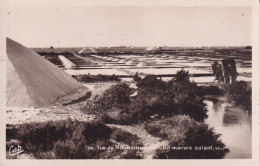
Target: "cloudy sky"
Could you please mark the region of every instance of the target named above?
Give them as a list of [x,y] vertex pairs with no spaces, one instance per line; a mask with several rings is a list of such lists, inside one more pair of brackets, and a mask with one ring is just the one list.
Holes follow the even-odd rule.
[[251,7],[201,7],[191,6],[187,7],[175,6],[107,6],[69,5],[50,4],[38,5],[27,3],[23,4],[9,3],[7,9],[6,20],[7,24],[6,29],[7,36],[29,47],[48,47],[52,46],[56,47],[107,46],[198,46],[240,46],[251,45]]

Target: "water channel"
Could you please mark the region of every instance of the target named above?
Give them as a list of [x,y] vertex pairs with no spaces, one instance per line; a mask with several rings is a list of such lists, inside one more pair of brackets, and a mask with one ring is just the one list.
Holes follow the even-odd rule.
[[230,151],[224,158],[229,159],[250,159],[252,154],[251,149],[252,127],[252,119],[251,115],[247,113],[247,111],[237,107],[231,104],[220,98],[208,98],[204,101],[207,105],[208,111],[208,117],[205,122],[210,125],[209,126],[214,128],[217,133],[222,134],[220,137]]

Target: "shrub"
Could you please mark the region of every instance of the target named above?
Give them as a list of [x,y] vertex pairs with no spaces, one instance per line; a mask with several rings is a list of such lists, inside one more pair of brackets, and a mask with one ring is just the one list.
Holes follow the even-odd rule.
[[11,125],[7,124],[6,127],[6,141],[8,141],[12,138],[16,137],[17,135],[18,130],[15,125]]
[[[23,124],[16,126],[12,125],[7,127],[9,131],[13,130],[14,132],[8,132],[11,135],[7,135],[9,141],[11,139],[16,139],[21,140],[21,145],[24,149],[26,153],[32,153],[35,158],[45,158],[78,159],[82,159],[117,158],[121,153],[136,155],[131,157],[139,158],[140,154],[138,153],[130,153],[123,149],[115,149],[111,150],[107,147],[115,147],[117,141],[123,142],[129,145],[138,145],[142,146],[142,144],[137,136],[127,132],[116,129],[112,129],[104,124],[97,121],[89,122],[81,122],[68,119],[68,120],[49,122],[37,123]],[[105,147],[105,149],[100,149],[97,147]],[[17,133],[17,136],[11,133]],[[124,158],[124,155],[120,156]]]
[[66,127],[66,123],[63,121],[54,122],[50,121],[52,122],[39,123],[35,123],[23,124],[19,126],[19,131],[17,128],[17,138],[22,141],[22,144],[26,147],[28,151],[35,151],[33,152],[42,151],[47,151],[51,149],[53,145],[54,142],[60,140],[65,140],[71,132],[74,129],[68,128]]
[[176,78],[176,82],[189,82],[189,71],[186,71],[182,69],[183,70],[181,70],[176,73],[176,77],[175,80]]
[[200,87],[198,87],[196,83],[192,82],[185,81],[183,82],[171,81],[167,84],[169,84],[169,88],[168,92],[170,97],[174,102],[173,110],[174,109],[175,110],[175,114],[183,114],[188,115],[198,121],[203,121],[206,117],[207,119],[207,112],[206,105],[204,102],[204,96],[203,92]]
[[[184,116],[178,115],[180,116],[175,116],[162,120],[154,122],[148,123],[145,128],[152,135],[167,139],[169,140],[169,145],[170,149],[157,149],[156,154],[153,158],[158,158],[162,159],[162,158],[188,159],[219,158],[223,158],[228,151],[228,149],[225,149],[225,145],[219,140],[220,135],[215,133],[214,129],[207,126],[209,125],[199,122],[197,122],[188,116]],[[195,150],[200,147],[205,146],[219,147],[221,149],[203,150]],[[190,150],[177,150],[172,147],[179,148],[184,146]]]
[[235,102],[236,105],[241,106],[250,111],[251,111],[252,105],[252,92],[250,88],[248,86],[246,82],[242,81],[237,81],[239,82],[234,82],[231,84],[227,86],[226,91],[227,100],[230,102]]
[[153,75],[146,75],[141,81],[137,82],[137,88],[138,86],[139,90],[141,89],[145,89],[145,90],[150,92],[151,93],[157,94],[160,93],[165,92],[167,90],[167,86],[166,82],[162,81],[164,80],[157,79],[157,76]]
[[55,155],[56,158],[61,159],[107,159],[112,158],[118,155],[124,151],[119,149],[112,150],[114,151],[109,151],[106,149],[102,150],[97,148],[100,147],[105,147],[114,146],[115,144],[108,140],[98,141],[95,144],[91,145],[86,144],[82,143],[77,144],[73,141],[72,140],[68,140],[64,142],[56,142],[54,146],[53,151]]
[[[140,158],[140,151],[135,151],[133,150],[132,149],[130,153],[129,150],[117,149],[115,148],[116,144],[115,142],[124,143],[129,146],[143,146],[139,139],[136,135],[132,135],[131,133],[124,131],[120,129],[113,129],[109,128],[109,133],[106,131],[108,127],[104,127],[101,123],[97,123],[100,129],[101,129],[99,134],[99,131],[98,134],[94,134],[95,136],[90,136],[93,138],[100,138],[98,139],[90,140],[77,142],[71,138],[63,142],[60,141],[55,143],[53,151],[57,158],[66,159],[70,158],[73,159],[106,159],[113,158],[119,156],[121,157],[119,158],[127,158],[131,156],[133,159],[138,158]],[[104,129],[105,133],[105,136],[101,136],[101,134]],[[88,131],[88,133],[93,132],[97,132],[95,131]],[[96,127],[92,128],[94,130],[98,128]],[[113,149],[109,149],[108,147],[113,147]],[[104,147],[104,150],[99,148]],[[82,132],[86,131],[86,129]],[[123,154],[125,155],[120,155]]]
[[169,92],[176,103],[180,103],[187,104],[185,103],[198,104],[202,104],[204,99],[204,95],[200,88],[199,88],[195,82],[178,82],[174,81],[176,82],[169,82]]
[[210,85],[212,86],[207,86],[203,87],[203,91],[204,95],[222,95],[221,89],[216,86]]
[[183,115],[176,115],[169,118],[166,118],[161,120],[157,120],[147,124],[145,127],[145,128],[150,134],[155,136],[158,137],[170,140],[178,140],[180,141],[185,138],[183,137],[186,130],[196,124],[196,121],[192,120],[189,116]]
[[97,82],[102,82],[115,81],[119,82],[117,81],[121,81],[121,79],[117,76],[115,74],[111,75],[105,75],[100,74],[96,75],[72,75],[73,78],[80,82],[90,83]]
[[208,110],[206,108],[204,103],[200,104],[192,104],[188,103],[186,104],[175,104],[174,107],[175,111],[175,115],[179,114],[182,115],[187,115],[191,117],[192,118],[197,121],[202,122],[208,117],[207,112]]
[[[207,111],[203,102],[203,94],[200,88],[193,82],[189,82],[188,72],[183,71],[179,71],[180,78],[178,77],[177,81],[173,79],[167,83],[159,79],[154,75],[148,75],[143,79],[137,83],[138,89],[138,94],[127,107],[128,113],[131,113],[131,117],[135,118],[136,122],[142,122],[150,119],[150,116],[156,114],[160,117],[165,116],[170,116],[178,114],[184,114],[189,115],[193,118],[199,121],[203,121],[207,117],[206,113]],[[181,75],[188,75],[182,79]]]
[[99,118],[101,122],[107,123],[110,124],[122,124],[126,125],[133,124],[140,122],[138,118],[136,113],[135,112],[131,112],[127,110],[122,110],[117,113],[117,116],[113,116],[110,111],[105,112],[101,114],[100,113],[100,118]]
[[136,135],[134,135],[126,131],[119,129],[115,129],[112,134],[111,137],[111,139],[118,141],[116,142],[121,142],[130,146],[139,146],[139,147],[143,146],[143,145],[138,136]]
[[[52,150],[56,142],[62,142],[66,141],[70,139],[77,143],[84,141],[92,142],[98,139],[106,139],[112,133],[106,125],[96,122],[90,122],[92,123],[73,121],[69,119],[65,121],[54,121],[38,123],[34,123],[22,124],[17,127],[17,133],[16,138],[22,142],[22,145],[27,152],[32,153],[38,158],[42,158],[41,156],[47,152]],[[90,133],[86,134],[88,130]],[[100,131],[102,127],[103,131]],[[102,137],[100,133],[100,132],[102,132]],[[98,130],[94,132],[93,130]],[[111,133],[107,133],[110,131]]]
[[113,151],[109,151],[106,149],[102,150],[97,148],[100,147],[104,147],[115,146],[115,144],[108,140],[96,141],[95,143],[89,144],[82,142],[77,143],[71,139],[70,139],[63,142],[60,141],[55,143],[53,150],[54,153],[56,158],[61,159],[107,159],[112,158],[118,155],[124,151],[122,150],[116,149]]
[[133,80],[136,82],[138,82],[142,80],[142,79],[139,75],[137,71],[133,77]]
[[114,107],[117,107],[122,109],[126,107],[130,102],[130,96],[132,93],[132,89],[125,83],[119,83],[115,85],[113,85],[108,89],[100,96],[96,96],[93,100],[94,101],[90,101],[81,109],[83,112],[99,114],[108,110]]
[[[207,116],[206,112],[207,112],[206,106],[203,102],[204,99],[203,92],[200,87],[199,88],[195,82],[189,82],[187,77],[181,81],[172,80],[168,82],[165,82],[159,79],[154,75],[147,75],[146,77],[137,83],[138,89],[138,94],[133,98],[129,97],[132,91],[126,84],[118,84],[113,86],[100,96],[95,98],[90,102],[82,109],[84,112],[93,113],[100,116],[100,118],[103,122],[108,123],[127,124],[138,123],[150,120],[150,117],[156,114],[159,119],[163,116],[170,116],[180,114],[188,115],[198,121],[203,121]],[[189,73],[188,72],[184,72],[184,75]]]
[[131,95],[132,91],[131,87],[130,89],[129,86],[125,83],[120,83],[115,85],[114,85],[105,92],[104,97],[109,97],[112,102],[119,105],[124,104],[128,104],[129,102],[129,96]]
[[128,151],[119,158],[124,159],[142,159],[143,157],[143,156],[140,152],[139,150],[126,150]]
[[[196,83],[192,82],[177,82],[173,80],[168,83],[158,79],[153,75],[147,75],[146,77],[137,83],[138,89],[138,95],[130,100],[129,100],[128,104],[124,104],[125,107],[115,105],[111,108],[112,107],[107,108],[107,111],[101,111],[106,113],[101,114],[101,118],[104,122],[109,123],[125,124],[138,123],[143,122],[149,120],[152,115],[157,114],[159,118],[163,116],[170,116],[178,114],[183,114],[188,115],[198,121],[203,121],[207,116],[206,111],[206,106],[203,102],[203,94],[202,90],[198,87]],[[119,109],[116,111],[114,110]]]
[[81,132],[81,133],[84,137],[85,135],[86,141],[90,142],[94,142],[98,140],[104,140],[109,139],[111,134],[112,134],[112,130],[109,127],[102,123],[88,123],[84,125],[84,129]]

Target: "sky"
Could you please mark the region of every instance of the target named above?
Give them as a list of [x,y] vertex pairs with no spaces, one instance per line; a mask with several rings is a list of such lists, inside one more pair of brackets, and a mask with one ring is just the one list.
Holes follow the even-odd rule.
[[95,47],[106,46],[193,46],[197,47],[206,46],[241,46],[252,45],[251,33],[252,25],[251,14],[251,7],[234,7],[230,6],[224,7],[204,7],[188,6],[184,7],[180,6],[111,6],[65,5],[53,4],[37,5],[27,4],[12,4],[8,5],[6,17],[6,36],[23,44],[28,47],[84,47],[91,46]]

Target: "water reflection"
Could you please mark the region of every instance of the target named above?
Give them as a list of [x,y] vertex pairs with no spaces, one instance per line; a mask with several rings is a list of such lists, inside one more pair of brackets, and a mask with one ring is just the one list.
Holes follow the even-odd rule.
[[215,98],[211,99],[213,106],[214,107],[212,107],[215,112],[218,112],[220,109],[222,105],[221,104],[219,100],[217,99],[213,99]]
[[217,98],[209,99],[205,101],[207,105],[208,111],[208,117],[206,122],[210,127],[214,127],[217,133],[222,134],[221,139],[230,150],[230,152],[224,158],[251,158],[251,129],[252,131],[251,122],[251,116],[246,115],[246,111],[236,107],[224,101]]

